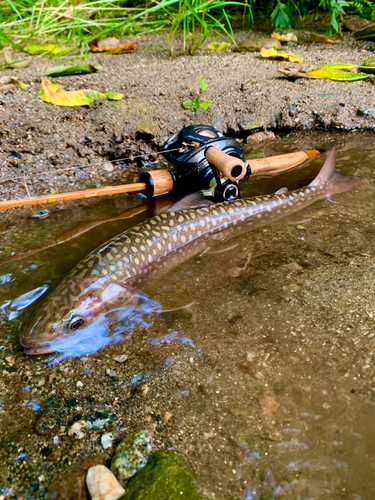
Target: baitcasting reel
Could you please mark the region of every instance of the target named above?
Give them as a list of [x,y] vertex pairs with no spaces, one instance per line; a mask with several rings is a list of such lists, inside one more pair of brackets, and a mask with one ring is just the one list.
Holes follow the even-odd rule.
[[146,192],[148,197],[167,192],[172,192],[178,197],[200,190],[210,190],[214,198],[219,201],[232,200],[240,198],[240,192],[237,182],[245,177],[248,172],[248,167],[244,157],[242,146],[236,140],[226,137],[212,126],[202,125],[192,125],[184,128],[179,132],[175,134],[164,144],[162,152],[164,157],[177,168],[169,171],[159,170],[143,173],[140,180],[148,185]]

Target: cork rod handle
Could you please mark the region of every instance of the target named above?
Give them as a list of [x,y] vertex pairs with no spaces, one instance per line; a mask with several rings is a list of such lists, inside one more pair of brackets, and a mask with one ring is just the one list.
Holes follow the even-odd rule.
[[266,174],[278,173],[292,168],[302,163],[312,157],[320,156],[320,152],[316,150],[308,150],[306,151],[302,151],[269,157],[251,160],[247,161],[251,170],[251,176]]
[[208,162],[212,165],[216,167],[224,176],[233,181],[237,181],[242,179],[246,175],[247,169],[245,163],[239,158],[231,156],[216,147],[212,146],[207,148],[205,152],[205,156]]

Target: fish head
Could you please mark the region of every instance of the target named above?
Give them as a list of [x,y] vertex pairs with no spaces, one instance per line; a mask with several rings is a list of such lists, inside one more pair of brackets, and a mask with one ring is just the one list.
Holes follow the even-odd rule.
[[105,314],[127,304],[134,302],[135,296],[130,289],[107,278],[107,276],[96,280],[89,279],[79,283],[75,278],[67,283],[62,283],[31,315],[25,329],[25,333],[19,342],[26,348],[28,354],[44,354],[56,351],[58,346],[62,345],[65,340],[74,336],[78,341],[86,340],[92,332],[95,324]]

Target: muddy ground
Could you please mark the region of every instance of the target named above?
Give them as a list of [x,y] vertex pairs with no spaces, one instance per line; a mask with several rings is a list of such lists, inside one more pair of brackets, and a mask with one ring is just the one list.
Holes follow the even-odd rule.
[[[88,107],[64,108],[45,103],[38,98],[41,80],[49,66],[72,63],[71,57],[48,60],[40,58],[28,68],[2,70],[1,74],[20,78],[31,86],[22,90],[9,90],[0,95],[0,199],[6,199],[59,192],[138,180],[140,168],[128,159],[139,154],[155,152],[171,135],[186,125],[197,123],[210,124],[228,134],[244,137],[250,133],[251,125],[261,116],[265,126],[280,133],[292,130],[333,129],[346,131],[375,129],[375,86],[368,81],[345,83],[321,80],[304,80],[288,81],[278,72],[278,68],[297,66],[307,69],[321,64],[339,61],[360,64],[373,53],[375,42],[356,40],[347,32],[339,44],[333,45],[316,42],[301,33],[299,46],[287,48],[304,57],[304,63],[295,65],[279,61],[260,60],[258,53],[234,53],[229,49],[219,52],[198,50],[195,56],[169,57],[163,37],[138,37],[139,49],[137,53],[117,55],[89,54],[87,62],[102,66],[103,70],[95,74],[55,78],[68,90],[92,88],[102,91],[114,91],[124,93],[123,100],[116,102],[98,102]],[[209,87],[204,97],[211,102],[208,109],[184,110],[181,105],[182,100],[196,95],[199,90],[199,80],[203,75]],[[237,41],[252,37],[270,35],[264,32],[243,31],[236,34]],[[10,217],[1,213],[0,218]]]

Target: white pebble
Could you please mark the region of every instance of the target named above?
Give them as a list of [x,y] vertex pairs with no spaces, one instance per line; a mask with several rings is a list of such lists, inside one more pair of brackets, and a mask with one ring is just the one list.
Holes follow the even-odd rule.
[[128,359],[128,355],[124,354],[116,356],[113,359],[118,362],[120,363],[124,363]]
[[83,387],[83,383],[81,381],[77,381],[76,386],[78,388],[82,388]]
[[86,434],[86,433],[85,429],[87,425],[86,421],[82,420],[79,421],[74,423],[71,427],[68,432],[68,435],[72,436],[76,436],[78,439],[82,439]]
[[102,465],[98,465],[90,468],[87,473],[86,480],[87,487],[91,498],[91,500],[117,500],[124,495],[125,491],[118,481],[113,473],[109,469]]
[[101,444],[104,449],[107,449],[113,446],[113,443],[114,437],[112,433],[106,433],[101,436]]

